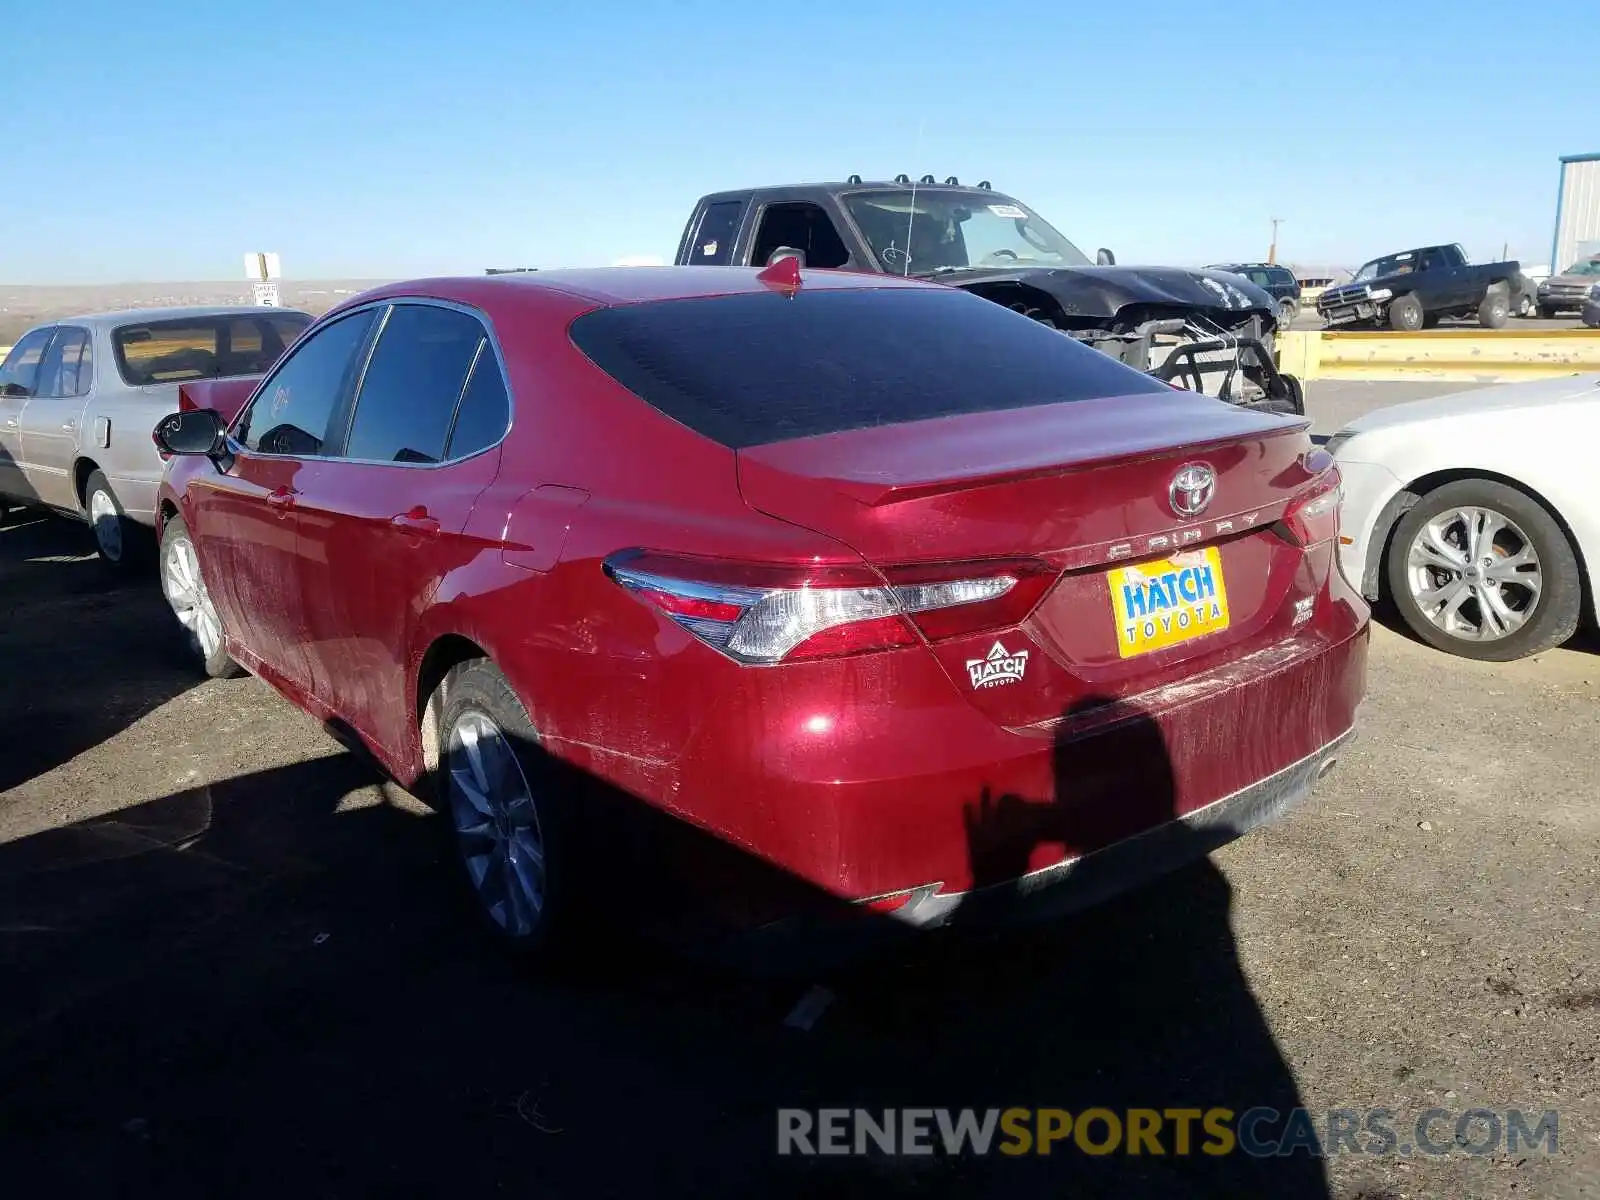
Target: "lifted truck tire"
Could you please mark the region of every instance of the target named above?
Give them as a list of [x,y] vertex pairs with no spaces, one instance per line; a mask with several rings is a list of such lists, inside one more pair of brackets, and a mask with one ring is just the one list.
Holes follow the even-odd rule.
[[1408,332],[1420,330],[1424,326],[1425,316],[1421,303],[1414,294],[1407,294],[1392,300],[1387,313],[1387,321],[1391,329]]
[[1510,307],[1508,293],[1504,284],[1495,284],[1490,287],[1478,309],[1478,318],[1480,326],[1491,329],[1500,329],[1506,325],[1510,314]]

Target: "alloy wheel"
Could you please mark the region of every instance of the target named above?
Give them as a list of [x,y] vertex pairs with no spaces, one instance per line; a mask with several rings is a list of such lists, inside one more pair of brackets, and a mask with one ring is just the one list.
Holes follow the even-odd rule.
[[181,624],[196,637],[202,658],[209,660],[222,644],[222,628],[215,606],[203,581],[193,544],[185,536],[169,542],[162,571],[163,590],[174,613]]
[[546,898],[545,846],[531,787],[510,739],[488,714],[470,708],[458,717],[449,732],[446,754],[447,788],[460,851],[471,882],[486,913],[507,934],[517,939],[529,937],[541,922]]
[[1482,642],[1502,640],[1523,627],[1538,607],[1544,584],[1542,568],[1532,540],[1513,520],[1486,507],[1459,507],[1439,513],[1421,527],[1409,548],[1406,574],[1410,592],[1420,611],[1433,625],[1452,638]]

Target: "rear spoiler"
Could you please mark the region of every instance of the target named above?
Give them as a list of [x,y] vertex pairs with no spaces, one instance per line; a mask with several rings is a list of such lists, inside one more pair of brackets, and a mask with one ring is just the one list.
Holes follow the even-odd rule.
[[179,411],[209,409],[218,413],[226,424],[231,424],[250,396],[263,376],[252,375],[215,379],[199,379],[181,383],[179,387]]

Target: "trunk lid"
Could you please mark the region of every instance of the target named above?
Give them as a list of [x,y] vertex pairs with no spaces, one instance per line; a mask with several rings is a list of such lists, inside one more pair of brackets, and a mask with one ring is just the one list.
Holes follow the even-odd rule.
[[[1295,602],[1315,593],[1317,582],[1304,550],[1276,528],[1289,504],[1319,477],[1304,419],[1260,413],[1174,390],[869,428],[742,449],[737,453],[740,488],[752,508],[839,539],[878,568],[940,563],[960,564],[951,578],[972,576],[974,560],[1026,557],[1046,561],[1057,579],[1021,625],[954,636],[932,646],[959,691],[1005,726],[1030,725],[1060,717],[1090,694],[1112,700],[1172,682],[1288,636]],[[1191,465],[1210,468],[1216,481],[1207,505],[1190,518],[1172,507],[1174,480]]]

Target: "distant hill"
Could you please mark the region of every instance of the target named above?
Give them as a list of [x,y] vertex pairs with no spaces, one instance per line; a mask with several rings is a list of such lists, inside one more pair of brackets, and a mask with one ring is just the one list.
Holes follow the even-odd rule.
[[[80,314],[128,308],[250,303],[250,285],[243,280],[151,283],[134,282],[96,285],[28,285],[0,284],[0,346],[10,345],[31,326]],[[304,280],[280,281],[279,290],[283,305],[319,315],[349,296],[390,281],[376,279]]]

